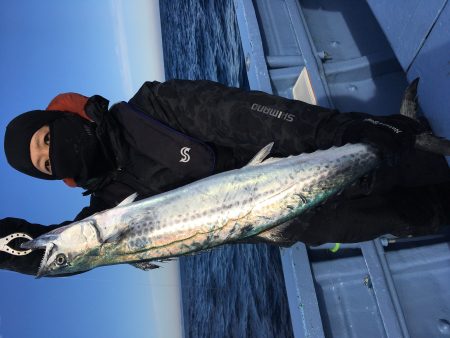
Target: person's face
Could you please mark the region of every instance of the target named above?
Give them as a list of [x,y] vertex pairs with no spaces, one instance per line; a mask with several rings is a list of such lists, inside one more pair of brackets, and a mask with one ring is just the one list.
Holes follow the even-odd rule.
[[52,175],[50,160],[49,156],[50,134],[49,125],[44,125],[34,133],[31,139],[30,144],[30,155],[32,163],[38,170],[46,174]]

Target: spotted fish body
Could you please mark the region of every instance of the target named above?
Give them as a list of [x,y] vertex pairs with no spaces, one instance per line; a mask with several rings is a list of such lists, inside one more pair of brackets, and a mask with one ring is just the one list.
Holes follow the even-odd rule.
[[55,230],[27,243],[28,248],[47,248],[38,275],[50,275],[83,271],[104,265],[164,259],[214,247],[232,241],[259,234],[295,217],[305,211],[321,203],[375,167],[379,160],[371,147],[363,144],[349,144],[341,147],[278,159],[270,158],[263,161],[271,145],[265,148],[245,167],[211,176],[171,191],[136,202],[128,199],[115,208],[95,214],[83,220]]

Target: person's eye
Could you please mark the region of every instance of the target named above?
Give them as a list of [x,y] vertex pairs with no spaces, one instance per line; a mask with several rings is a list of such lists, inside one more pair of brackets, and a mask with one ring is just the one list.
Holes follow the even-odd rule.
[[50,134],[48,133],[46,133],[44,137],[44,142],[46,145],[50,145]]
[[48,172],[51,173],[51,168],[50,161],[49,159],[45,161],[45,167]]

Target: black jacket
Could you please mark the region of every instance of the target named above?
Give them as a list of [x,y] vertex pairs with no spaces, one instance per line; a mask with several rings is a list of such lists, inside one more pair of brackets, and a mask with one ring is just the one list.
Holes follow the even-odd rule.
[[149,127],[141,127],[146,124],[140,113],[192,138],[206,144],[215,154],[214,167],[211,172],[205,172],[203,176],[243,166],[262,148],[270,142],[274,142],[272,156],[288,156],[341,144],[341,138],[346,126],[354,120],[356,115],[365,116],[365,114],[341,114],[337,111],[255,91],[248,92],[241,89],[227,87],[216,82],[204,81],[174,80],[162,83],[147,81],[127,103],[136,111],[125,110],[120,104],[114,105],[106,112],[104,101],[99,97],[94,97],[89,100],[85,108],[88,115],[98,121],[105,114],[109,114],[115,125],[107,124],[107,133],[119,133],[118,137],[126,143],[119,160],[120,169],[110,175],[107,183],[95,188],[91,196],[90,205],[82,210],[75,219],[81,219],[98,211],[113,207],[128,196],[137,191],[142,198],[163,192],[185,184],[202,177],[202,175],[190,176],[188,171],[177,170],[161,160],[161,148],[155,149],[153,139],[148,135]]
[[[99,136],[113,152],[117,165],[117,169],[100,178],[84,183],[91,194],[89,206],[82,209],[74,220],[82,219],[96,212],[114,207],[132,193],[138,192],[140,198],[148,197],[174,188],[211,174],[243,166],[263,147],[274,141],[273,156],[286,156],[328,148],[333,145],[341,145],[344,132],[352,122],[369,116],[362,113],[341,113],[337,111],[256,91],[247,91],[236,88],[231,88],[209,81],[172,80],[163,83],[147,81],[128,102],[116,104],[108,109],[108,101],[98,96],[91,97],[85,107],[86,113],[97,122]],[[376,215],[380,210],[389,209],[387,217],[404,229],[406,222],[403,218],[399,221],[397,211],[387,199],[370,200],[364,201],[365,186],[363,181],[360,187],[346,199],[342,220],[342,232],[337,224],[331,233],[329,221],[340,218],[336,215],[336,201],[330,202],[322,213],[316,212],[294,221],[290,232],[285,233],[288,244],[298,240],[315,244],[332,241],[357,241],[373,238],[392,229],[392,224],[365,231],[349,220],[353,220],[351,200],[358,196],[358,213],[367,214],[360,206],[372,208],[373,219],[380,222]],[[202,152],[206,165],[184,170],[178,161],[172,157],[181,155],[177,148],[176,155],[165,156],[164,134],[158,127],[168,128],[168,135],[176,135],[173,148],[186,137]],[[41,252],[37,251],[31,255],[19,257],[0,252],[0,267],[26,273],[35,273]],[[19,230],[30,233],[33,237],[70,222],[48,226],[32,224],[20,219],[9,218],[4,220],[0,230],[0,237]],[[443,171],[449,168],[439,160]],[[356,233],[351,231],[357,227]]]

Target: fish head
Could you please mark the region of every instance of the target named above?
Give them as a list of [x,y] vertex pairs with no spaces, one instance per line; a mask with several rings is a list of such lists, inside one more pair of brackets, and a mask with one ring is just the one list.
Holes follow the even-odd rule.
[[98,254],[100,245],[98,233],[94,219],[85,219],[54,230],[40,236],[28,242],[24,243],[20,246],[25,249],[46,249],[36,276],[38,278],[45,276],[68,274],[89,270],[93,268],[93,262]]

